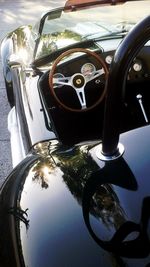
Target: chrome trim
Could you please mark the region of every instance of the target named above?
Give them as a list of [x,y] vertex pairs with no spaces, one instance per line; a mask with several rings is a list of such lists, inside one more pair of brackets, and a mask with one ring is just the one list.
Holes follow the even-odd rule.
[[111,155],[104,155],[102,149],[102,143],[99,145],[98,146],[96,152],[96,154],[97,158],[103,161],[110,161],[115,160],[123,155],[124,151],[124,146],[120,143],[119,143],[117,148],[118,148],[115,154]]
[[18,164],[24,159],[26,155],[25,154],[25,150],[23,144],[23,142],[21,136],[20,127],[19,127],[17,118],[16,113],[15,107],[13,107],[10,111],[8,115],[8,129],[10,133],[10,140],[11,148],[12,164],[13,168]]
[[142,95],[140,94],[139,93],[136,97],[138,101],[143,115],[146,123],[150,122],[148,120],[148,118],[145,111],[142,99]]

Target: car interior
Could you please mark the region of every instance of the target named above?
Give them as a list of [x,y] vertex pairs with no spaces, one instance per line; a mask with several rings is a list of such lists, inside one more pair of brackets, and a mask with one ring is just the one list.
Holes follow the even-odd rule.
[[[84,110],[81,109],[78,97],[74,89],[67,85],[58,85],[54,86],[54,90],[61,102],[68,106],[74,110],[68,110],[61,105],[54,96],[49,84],[49,76],[51,71],[49,70],[41,74],[39,80],[39,86],[38,86],[43,106],[43,110],[48,113],[55,132],[60,141],[65,144],[73,144],[90,140],[102,139],[103,129],[103,122],[105,107],[105,102],[107,94],[107,90],[102,100],[97,105],[90,109]],[[147,56],[150,52],[150,47],[147,43],[138,54],[130,66],[127,76],[125,85],[124,94],[122,97],[123,101],[122,120],[120,127],[120,132],[125,132],[148,124],[150,119],[150,107],[149,102],[150,92],[149,85],[150,75],[149,77],[150,69],[150,62]],[[93,57],[84,54],[61,63],[56,67],[55,72],[56,75],[61,74],[65,77],[71,76],[76,73],[80,73],[86,63],[89,63],[96,68],[101,68]],[[91,80],[85,85],[85,95],[87,107],[93,105],[97,100],[105,89],[107,82],[107,77],[101,74],[101,76]],[[107,66],[109,72],[111,68],[111,65],[109,61],[109,57],[113,57],[115,50],[103,51],[95,51]]]

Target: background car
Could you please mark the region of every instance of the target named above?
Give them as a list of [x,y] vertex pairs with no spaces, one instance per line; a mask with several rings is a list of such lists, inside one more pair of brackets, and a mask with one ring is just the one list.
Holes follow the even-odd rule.
[[149,96],[150,67],[149,63],[150,43],[150,22],[149,9],[150,1],[78,1],[68,0],[64,7],[49,11],[43,15],[34,27],[28,26],[23,26],[8,34],[1,44],[1,52],[4,76],[8,98],[11,108],[8,118],[8,125],[11,136],[11,145],[13,164],[14,169],[2,187],[0,193],[0,214],[2,218],[0,228],[0,241],[2,248],[0,262],[2,266],[28,266],[32,267],[63,266],[141,266],[148,267],[150,263],[149,228],[149,205],[150,201],[149,178],[149,157],[150,153],[149,142],[149,119],[150,115]]

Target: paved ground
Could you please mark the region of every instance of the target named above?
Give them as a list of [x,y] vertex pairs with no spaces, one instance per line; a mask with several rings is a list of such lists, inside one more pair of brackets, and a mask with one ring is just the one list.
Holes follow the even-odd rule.
[[[21,25],[30,24],[34,24],[40,15],[47,10],[52,8],[61,6],[65,1],[63,0],[45,0],[41,1],[37,0],[30,1],[32,0],[0,0],[0,42],[6,34]],[[7,116],[10,109],[6,97],[5,86],[2,73],[1,58],[0,59],[0,186],[9,173],[12,169],[11,164],[11,157],[9,137],[9,133],[7,129]]]

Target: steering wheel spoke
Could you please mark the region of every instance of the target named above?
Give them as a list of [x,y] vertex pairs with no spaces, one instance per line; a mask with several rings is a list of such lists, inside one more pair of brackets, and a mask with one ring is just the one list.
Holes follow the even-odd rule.
[[100,68],[102,69],[96,70],[91,74],[92,75],[86,76],[86,82],[88,82],[104,74],[105,74],[104,68]]
[[84,87],[83,87],[79,89],[74,88],[78,97],[81,107],[82,110],[87,108],[85,94]]
[[71,77],[53,77],[53,81],[54,87],[57,87],[59,85],[68,85],[66,86],[70,85],[71,87],[71,83],[70,80],[71,82]]

